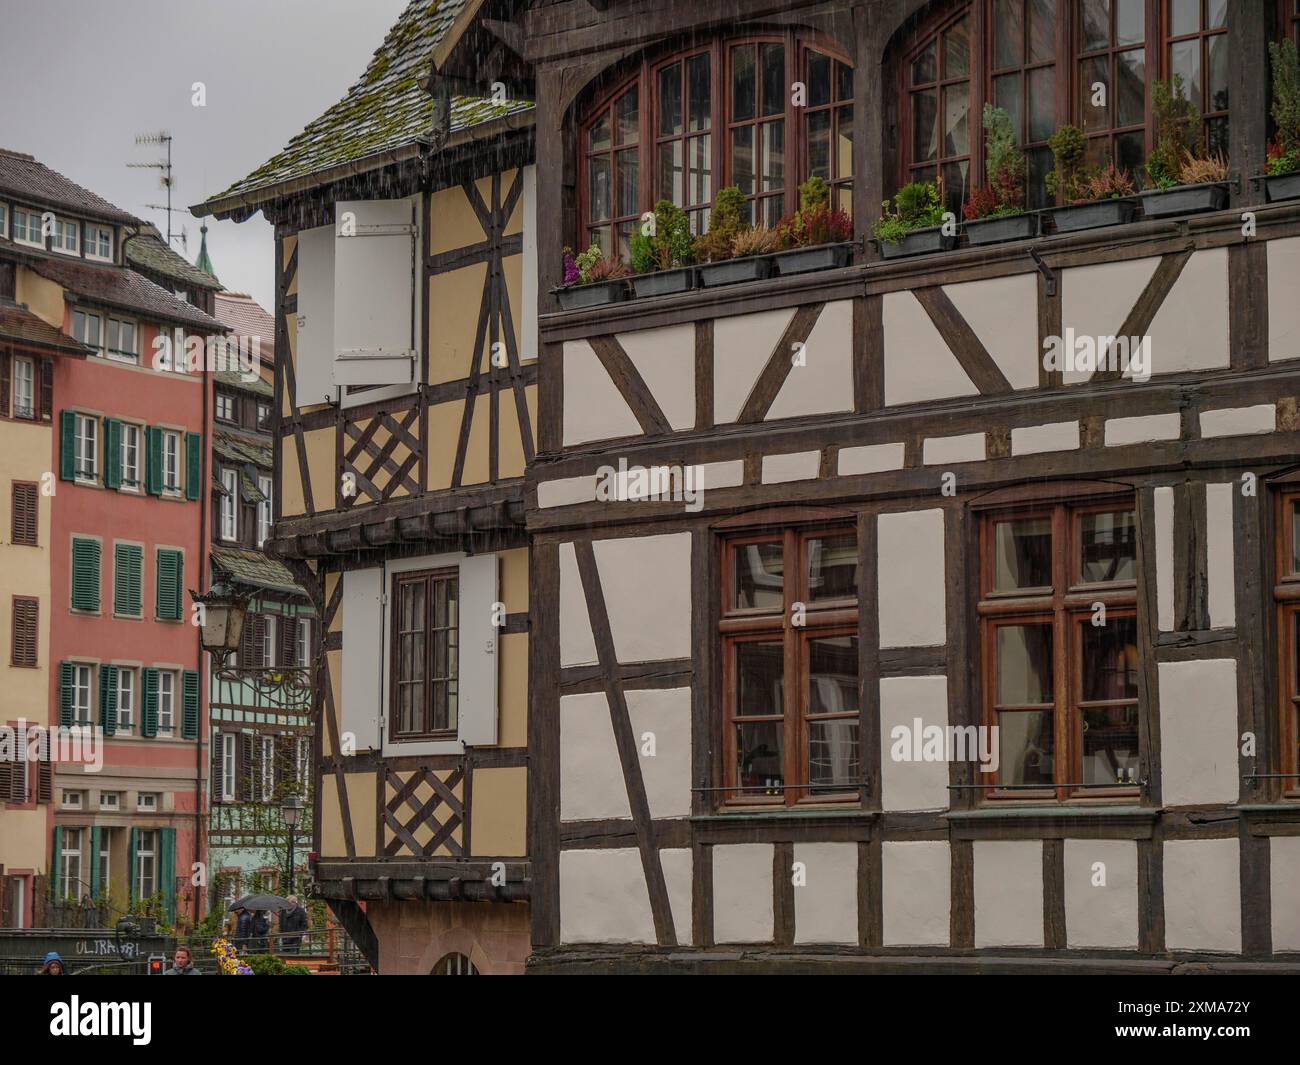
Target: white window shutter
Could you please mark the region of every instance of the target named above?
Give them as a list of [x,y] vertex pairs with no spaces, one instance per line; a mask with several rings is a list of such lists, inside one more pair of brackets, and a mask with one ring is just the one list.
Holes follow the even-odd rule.
[[383,570],[376,567],[346,571],[343,575],[343,632],[340,724],[342,732],[354,734],[356,752],[380,749],[380,709],[382,697],[383,631]]
[[458,737],[467,746],[490,745],[497,743],[498,714],[497,691],[499,630],[495,624],[494,606],[498,598],[498,560],[496,554],[483,554],[465,558],[459,565],[460,597]]
[[417,198],[396,200],[344,201],[336,203],[334,337],[333,382],[337,385],[399,385],[413,382],[416,353]]
[[295,402],[299,407],[335,401],[337,390],[332,378],[332,367],[334,356],[334,231],[332,225],[300,231],[297,246],[298,264],[297,340],[295,372]]

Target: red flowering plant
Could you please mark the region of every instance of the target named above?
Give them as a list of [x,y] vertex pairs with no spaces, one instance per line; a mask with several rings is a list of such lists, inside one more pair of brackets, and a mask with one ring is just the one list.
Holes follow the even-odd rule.
[[853,234],[853,223],[850,215],[841,208],[830,206],[830,189],[824,179],[814,176],[800,185],[800,209],[780,222],[776,230],[778,244],[783,249],[809,247],[851,241]]
[[963,214],[967,221],[1024,214],[1026,160],[1018,146],[1016,133],[1009,114],[1005,109],[985,104],[982,115],[986,142],[986,180],[984,185],[973,189],[968,201],[963,207]]

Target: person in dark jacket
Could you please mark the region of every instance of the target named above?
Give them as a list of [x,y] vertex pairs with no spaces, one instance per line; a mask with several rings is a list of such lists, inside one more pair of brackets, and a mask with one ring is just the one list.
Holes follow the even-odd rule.
[[305,932],[309,925],[308,915],[296,896],[290,895],[287,900],[291,904],[290,908],[280,913],[279,926],[282,937],[281,942],[283,952],[297,954],[301,948],[302,936],[289,934]]
[[251,918],[251,938],[249,942],[249,952],[256,954],[265,954],[268,949],[267,937],[270,930],[270,924],[266,911],[253,911]]
[[186,947],[180,946],[175,950],[172,966],[164,971],[163,975],[202,975],[193,964],[191,951]]
[[247,951],[250,947],[250,943],[253,933],[253,915],[251,911],[242,908],[237,911],[237,918],[234,943],[237,950]]
[[42,967],[38,971],[38,975],[67,975],[65,967],[60,955],[56,952],[52,951],[45,955]]

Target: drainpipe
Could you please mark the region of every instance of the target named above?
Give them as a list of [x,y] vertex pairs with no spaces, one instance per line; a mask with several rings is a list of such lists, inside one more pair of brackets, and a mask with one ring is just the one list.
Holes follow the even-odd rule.
[[[202,407],[200,481],[199,501],[200,505],[200,542],[199,588],[201,593],[209,591],[210,577],[210,564],[208,504],[210,495],[209,450],[209,394],[211,385],[207,355],[210,348],[206,341],[202,368]],[[205,739],[210,742],[211,722],[205,720],[202,710],[202,693],[207,689],[209,706],[211,698],[211,670],[203,648],[201,627],[196,627],[200,685],[199,727],[196,745],[196,762],[195,769],[196,801],[194,835],[194,863],[202,862],[205,797],[203,788],[204,766],[203,752]],[[202,894],[200,887],[206,888],[208,879],[205,874],[203,885],[194,885],[193,918],[195,925],[201,920]]]

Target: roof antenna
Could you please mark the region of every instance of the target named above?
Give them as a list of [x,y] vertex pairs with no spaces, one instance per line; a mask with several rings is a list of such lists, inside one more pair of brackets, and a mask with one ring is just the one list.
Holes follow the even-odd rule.
[[[166,159],[152,163],[127,163],[127,168],[154,169],[160,171],[160,185],[167,191],[167,204],[145,204],[146,208],[165,211],[167,219],[166,234],[167,246],[171,246],[174,241],[172,223],[173,208],[172,203],[173,176],[172,169],[172,135],[165,130],[155,133],[136,135],[135,141],[136,145],[157,145],[164,146],[166,150]],[[180,238],[184,247],[184,232]]]

